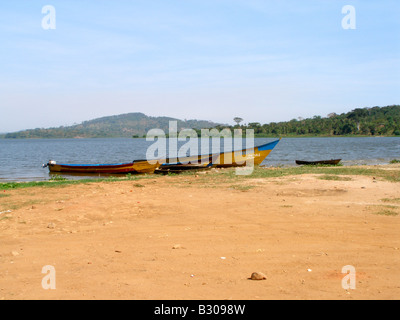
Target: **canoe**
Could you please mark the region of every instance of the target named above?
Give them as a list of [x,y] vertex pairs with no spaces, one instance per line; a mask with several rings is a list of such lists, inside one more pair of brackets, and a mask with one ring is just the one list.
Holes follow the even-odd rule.
[[168,169],[169,171],[180,170],[178,171],[206,168],[211,168],[232,167],[245,166],[247,162],[252,161],[254,165],[258,165],[264,160],[277,144],[281,139],[252,148],[244,149],[236,151],[225,152],[213,154],[185,157],[178,162],[174,159],[135,160],[133,162],[112,164],[72,164],[58,163],[52,160],[42,167],[48,167],[50,173],[65,173],[88,174],[117,174],[140,173],[154,173],[156,169]]
[[165,174],[170,173],[179,173],[187,171],[192,171],[207,170],[211,169],[211,165],[210,163],[206,164],[171,164],[165,163],[155,170],[155,173],[161,173]]
[[166,159],[164,163],[158,168],[158,170],[166,168],[173,170],[187,170],[192,169],[197,170],[203,168],[221,168],[245,166],[249,161],[256,165],[260,165],[278,143],[280,139],[256,147],[227,152],[194,156],[184,158],[179,162],[172,163],[170,159]]
[[251,148],[235,151],[224,153],[216,154],[212,156],[212,167],[217,168],[238,167],[242,166],[246,166],[246,162],[252,161],[254,165],[260,165],[264,160],[270,153],[278,143],[281,140],[279,139],[272,142]]
[[295,161],[297,165],[320,165],[318,164],[327,165],[336,165],[342,160],[340,159],[333,159],[329,160],[323,160],[313,161],[295,160]]
[[117,174],[140,173],[153,173],[154,171],[159,165],[149,163],[145,160],[137,160],[129,163],[107,164],[59,164],[54,161],[50,161],[42,167],[48,167],[50,173],[62,173],[93,174]]

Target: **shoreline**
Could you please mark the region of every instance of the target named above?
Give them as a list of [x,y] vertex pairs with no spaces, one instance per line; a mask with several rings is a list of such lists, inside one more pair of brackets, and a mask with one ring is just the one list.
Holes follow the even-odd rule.
[[[67,180],[70,181],[90,180],[97,181],[95,180],[101,181],[110,178],[123,179],[127,177],[127,174],[114,175],[110,175],[104,174],[100,175],[96,174],[88,175],[71,175],[66,173],[62,174],[55,174],[51,175],[48,172],[49,176],[46,178],[38,179],[25,177],[27,178],[11,179],[13,178],[0,178],[0,190],[2,184],[7,183],[35,183],[50,182]],[[400,160],[396,159],[386,160],[383,162],[378,162],[367,159],[365,160],[342,160],[340,164],[335,166],[340,167],[346,167],[353,168],[351,167],[376,166],[385,166],[400,162]],[[259,165],[260,168],[266,168],[264,169],[273,168],[286,169],[295,168],[299,168],[302,166],[296,165],[293,160],[293,164],[284,164],[280,163]],[[135,174],[130,176],[132,179],[139,178],[145,175],[140,174]],[[157,178],[158,174],[149,174],[149,177],[153,175]],[[329,167],[336,167],[334,166],[326,166]]]

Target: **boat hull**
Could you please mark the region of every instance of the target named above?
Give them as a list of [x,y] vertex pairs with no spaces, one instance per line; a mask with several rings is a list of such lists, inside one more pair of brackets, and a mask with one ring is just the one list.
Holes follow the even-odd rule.
[[295,161],[297,165],[320,165],[318,164],[325,165],[336,165],[342,160],[340,159],[334,159],[330,160],[327,160],[311,161],[297,160]]
[[154,171],[159,165],[155,164],[151,164],[146,161],[142,161],[136,162],[135,161],[131,163],[111,164],[95,164],[91,165],[81,164],[56,164],[50,162],[47,164],[50,173],[60,173],[97,174],[117,174],[140,173],[153,173]]
[[164,164],[155,170],[155,173],[165,173],[163,174],[172,173],[179,173],[188,171],[192,171],[207,170],[212,168],[208,165],[196,164],[171,164],[173,165],[168,164]]

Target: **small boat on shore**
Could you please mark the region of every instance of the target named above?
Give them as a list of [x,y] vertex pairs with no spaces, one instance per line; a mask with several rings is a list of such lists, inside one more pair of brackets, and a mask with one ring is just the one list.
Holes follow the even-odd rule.
[[162,165],[155,170],[155,173],[160,173],[164,174],[173,173],[180,173],[188,171],[192,171],[207,170],[211,169],[211,163],[207,164],[169,164],[167,163]]
[[59,164],[55,161],[50,161],[42,167],[48,167],[50,173],[66,173],[89,174],[117,174],[140,173],[153,173],[154,171],[159,165],[150,163],[146,160],[136,160],[130,163],[104,164]]
[[342,160],[340,159],[332,159],[330,160],[323,160],[313,161],[295,160],[295,161],[297,165],[336,165]]
[[197,170],[207,168],[219,168],[245,166],[247,162],[251,162],[255,165],[259,165],[264,160],[277,144],[281,139],[252,148],[234,151],[186,157],[178,162],[174,159],[135,160],[129,163],[105,164],[72,164],[58,163],[52,160],[42,166],[48,167],[50,173],[65,173],[88,174],[117,174],[140,173],[153,173],[157,170],[177,171],[192,170]]

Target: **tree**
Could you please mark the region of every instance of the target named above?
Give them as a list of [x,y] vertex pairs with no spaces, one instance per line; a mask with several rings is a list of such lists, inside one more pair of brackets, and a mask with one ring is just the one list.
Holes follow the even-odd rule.
[[235,117],[233,120],[237,123],[238,126],[239,124],[239,123],[243,121],[243,119],[239,117]]

